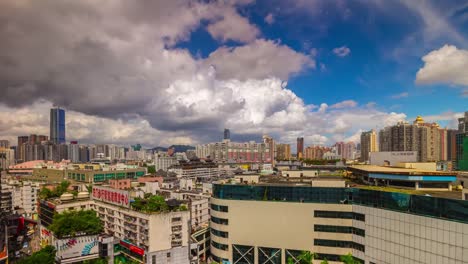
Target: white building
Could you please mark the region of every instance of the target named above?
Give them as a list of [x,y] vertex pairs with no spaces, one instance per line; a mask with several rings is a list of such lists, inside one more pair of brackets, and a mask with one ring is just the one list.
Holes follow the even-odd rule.
[[[105,232],[120,240],[120,245],[126,248],[133,249],[132,252],[141,257],[137,258],[139,263],[170,263],[179,264],[190,263],[189,235],[190,211],[154,212],[146,212],[133,210],[129,204],[129,194],[127,191],[119,190],[103,187],[93,186],[94,209],[98,214],[99,218],[103,221]],[[108,197],[120,197],[118,202],[114,199]],[[135,259],[135,255],[132,255],[132,259]],[[103,191],[107,194],[102,195]],[[124,250],[122,254],[126,254]]]
[[154,155],[154,163],[156,171],[161,170],[167,171],[170,166],[178,164],[178,161],[176,157],[172,157],[167,155],[168,154],[156,153]]
[[5,169],[12,165],[15,165],[15,151],[12,149],[8,148],[4,148],[0,147],[0,168]]

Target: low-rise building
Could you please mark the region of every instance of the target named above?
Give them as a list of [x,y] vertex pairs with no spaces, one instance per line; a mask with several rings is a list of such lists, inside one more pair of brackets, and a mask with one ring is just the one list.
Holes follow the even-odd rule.
[[104,224],[105,233],[113,236],[119,240],[120,249],[120,253],[139,263],[190,263],[190,245],[189,241],[190,215],[190,211],[145,211],[132,208],[130,204],[130,196],[128,191],[112,189],[107,187],[93,186],[93,190],[92,197],[94,201],[94,209]]
[[206,161],[194,160],[195,161],[184,162],[180,162],[179,165],[175,165],[171,166],[168,170],[170,172],[176,173],[177,177],[185,177],[194,179],[203,178],[207,178],[218,177],[220,174],[218,165],[215,163],[210,161]]

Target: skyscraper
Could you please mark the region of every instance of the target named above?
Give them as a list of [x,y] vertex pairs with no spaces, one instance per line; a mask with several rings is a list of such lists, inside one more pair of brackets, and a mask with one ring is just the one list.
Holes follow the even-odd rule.
[[224,130],[224,139],[226,140],[230,140],[230,130],[226,128]]
[[297,159],[299,159],[303,158],[304,148],[304,138],[302,137],[298,137],[297,140]]
[[361,142],[360,151],[361,155],[360,156],[360,160],[364,162],[369,160],[369,152],[374,152],[378,151],[377,144],[377,136],[375,130],[371,130],[366,132],[362,132],[361,137]]
[[50,140],[55,144],[61,144],[65,143],[65,110],[57,107],[56,108],[52,108],[50,111]]

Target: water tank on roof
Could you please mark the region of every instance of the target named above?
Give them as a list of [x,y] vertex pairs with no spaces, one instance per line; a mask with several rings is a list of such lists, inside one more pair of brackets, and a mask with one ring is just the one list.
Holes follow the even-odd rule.
[[60,198],[61,201],[66,201],[73,200],[73,194],[69,193],[65,193],[61,195]]
[[88,192],[84,191],[83,192],[79,192],[77,195],[77,199],[86,199],[90,197],[90,194]]

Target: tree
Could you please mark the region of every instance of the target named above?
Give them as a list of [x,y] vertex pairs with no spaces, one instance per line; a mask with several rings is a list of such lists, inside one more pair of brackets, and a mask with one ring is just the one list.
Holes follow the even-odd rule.
[[155,174],[156,172],[155,166],[153,165],[149,166],[147,168],[149,174]]
[[[312,264],[314,259],[318,257],[316,253],[312,253],[309,251],[302,251],[300,255],[297,258],[299,264]],[[287,260],[287,264],[293,264],[295,263],[292,257],[289,257]]]
[[323,261],[322,260],[320,264],[328,264],[328,262],[325,258]]
[[48,228],[53,232],[55,236],[59,237],[74,236],[78,233],[82,233],[90,235],[98,234],[103,231],[103,226],[101,220],[96,216],[96,212],[92,210],[82,210],[78,211],[66,211],[62,213],[54,215],[53,222]]
[[349,253],[346,255],[340,256],[340,260],[346,264],[359,264],[360,262],[355,259],[352,255],[353,254]]
[[105,258],[96,258],[98,259],[87,260],[83,261],[83,264],[107,264],[108,262],[109,261]]
[[30,256],[26,258],[22,259],[15,263],[20,264],[39,264],[37,263],[46,264],[54,264],[55,262],[55,257],[56,251],[54,247],[49,245],[34,253]]

